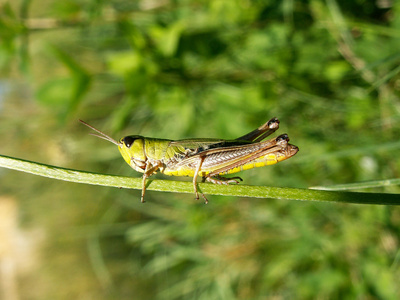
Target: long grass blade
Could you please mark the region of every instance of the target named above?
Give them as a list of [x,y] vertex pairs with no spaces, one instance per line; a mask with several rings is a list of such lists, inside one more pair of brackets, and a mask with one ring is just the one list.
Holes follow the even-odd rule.
[[[310,189],[288,188],[259,186],[237,185],[232,185],[226,186],[207,183],[198,183],[200,189],[204,194],[261,198],[270,198],[286,200],[319,201],[363,204],[400,205],[400,195],[396,194],[376,193],[368,193],[333,191],[314,190]],[[58,167],[0,155],[0,167],[29,173],[50,178],[72,182],[123,188],[141,189],[142,178],[124,177],[120,176],[99,174]],[[148,190],[171,192],[188,193],[193,194],[193,186],[191,182],[186,182],[175,180],[149,180]]]

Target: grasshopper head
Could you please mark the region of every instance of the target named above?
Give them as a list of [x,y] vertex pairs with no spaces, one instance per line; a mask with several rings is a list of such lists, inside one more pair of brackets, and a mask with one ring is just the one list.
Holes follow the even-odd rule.
[[133,135],[135,136],[127,136],[121,139],[118,144],[118,148],[122,156],[127,163],[133,168],[138,171],[143,172],[145,165],[146,158],[144,150],[144,137]]
[[118,142],[101,131],[81,120],[78,120],[83,124],[87,126],[98,133],[98,134],[91,133],[91,135],[101,138],[110,142],[118,146],[119,151],[126,162],[135,170],[143,173],[146,166],[146,158],[144,150],[144,138],[140,136],[127,136],[123,138]]

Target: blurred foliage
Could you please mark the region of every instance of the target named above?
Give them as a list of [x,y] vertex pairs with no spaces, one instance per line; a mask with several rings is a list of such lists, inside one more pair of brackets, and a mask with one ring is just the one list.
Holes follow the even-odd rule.
[[[280,133],[287,132],[300,151],[294,158],[271,167],[240,173],[247,184],[302,187],[394,178],[399,177],[400,167],[399,153],[400,115],[399,87],[400,1],[286,0],[282,1],[220,0],[103,1],[93,0],[0,1],[0,129],[2,154],[63,166],[108,173],[133,174],[112,146],[90,137],[76,120],[83,119],[116,138],[131,134],[164,138],[207,137],[234,138],[252,130],[275,115],[282,121]],[[399,299],[399,270],[400,209],[392,207],[342,205],[212,197],[207,207],[183,195],[148,192],[146,205],[140,204],[138,193],[60,183],[0,169],[1,194],[14,195],[20,203],[21,219],[26,228],[44,227],[47,236],[37,271],[22,276],[21,297],[25,299],[71,299],[197,299],[334,298]],[[397,185],[377,190],[399,193]]]

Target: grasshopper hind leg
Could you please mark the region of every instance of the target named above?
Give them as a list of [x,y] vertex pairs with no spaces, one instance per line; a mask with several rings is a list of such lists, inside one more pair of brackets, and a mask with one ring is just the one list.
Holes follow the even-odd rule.
[[233,177],[229,178],[223,177],[219,175],[216,175],[211,177],[203,177],[203,181],[207,181],[216,184],[221,184],[228,185],[232,183],[238,184],[241,180],[242,181],[244,180],[240,177]]
[[[241,181],[244,181],[239,177],[235,177],[227,178],[219,175],[215,175],[211,176],[207,175],[202,177],[202,182],[203,182],[207,181],[216,184],[221,184],[228,185],[233,183],[237,184]],[[197,187],[197,178],[200,172],[202,164],[203,164],[205,157],[200,157],[197,164],[196,169],[194,173],[193,179],[193,183],[195,194],[196,200],[199,200],[199,193]],[[205,204],[208,204],[208,200],[205,195],[202,192],[201,194],[205,201]]]
[[[214,175],[216,176],[203,176],[202,178],[202,182],[206,182],[204,181],[210,182],[216,184],[221,184],[228,185],[233,183],[237,184],[241,181],[243,181],[242,178],[238,177],[233,177],[229,178],[223,177],[219,175]],[[195,175],[194,178],[193,183],[196,196],[196,200],[199,200],[199,193],[198,193],[196,181],[197,181],[197,175]],[[209,201],[203,193],[201,193],[201,194],[205,201],[205,204],[208,204]],[[198,172],[195,173],[198,174]]]

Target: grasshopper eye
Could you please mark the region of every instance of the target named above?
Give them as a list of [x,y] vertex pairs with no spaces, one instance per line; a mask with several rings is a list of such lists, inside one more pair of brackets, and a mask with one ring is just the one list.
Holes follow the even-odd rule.
[[122,141],[128,149],[129,148],[130,148],[134,142],[137,138],[130,136],[126,136],[128,137],[124,137],[122,140]]

